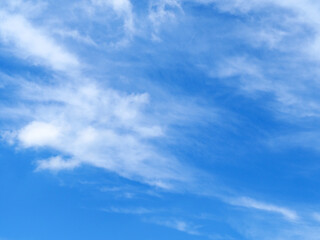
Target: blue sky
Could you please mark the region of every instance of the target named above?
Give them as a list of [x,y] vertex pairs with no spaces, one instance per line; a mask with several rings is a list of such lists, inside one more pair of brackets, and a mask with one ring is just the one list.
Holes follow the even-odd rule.
[[320,3],[312,0],[89,0],[2,0],[0,6],[0,240],[113,239],[141,239],[286,240],[320,240],[319,170],[320,138],[320,83]]

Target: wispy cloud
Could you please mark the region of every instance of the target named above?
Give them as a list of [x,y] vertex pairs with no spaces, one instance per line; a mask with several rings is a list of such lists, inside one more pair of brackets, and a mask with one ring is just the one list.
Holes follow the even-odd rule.
[[[237,28],[231,30],[230,35],[238,39],[245,45],[247,50],[243,55],[239,52],[233,56],[228,52],[222,52],[223,58],[213,61],[215,65],[204,68],[210,76],[220,79],[229,79],[222,81],[234,87],[238,87],[248,97],[264,96],[264,93],[271,93],[274,101],[265,103],[277,116],[291,118],[300,118],[319,117],[319,98],[313,93],[319,89],[317,81],[319,77],[317,53],[319,48],[319,29],[320,19],[318,13],[320,9],[319,4],[313,1],[275,1],[271,0],[259,1],[191,1],[200,4],[209,4],[232,17],[239,17],[241,22],[237,24]],[[249,49],[260,52],[259,58],[254,54],[248,54]],[[265,51],[272,50],[272,59]],[[278,11],[267,11],[275,8]],[[247,14],[251,16],[249,21]]]
[[[24,148],[49,148],[58,151],[58,155],[39,160],[37,170],[50,170],[57,171],[65,169],[73,169],[80,166],[89,165],[115,172],[124,177],[168,189],[174,187],[174,182],[186,182],[193,181],[192,171],[173,156],[157,148],[151,141],[160,141],[166,137],[166,130],[177,120],[181,123],[189,121],[193,111],[197,114],[198,107],[192,104],[187,108],[172,99],[171,107],[167,107],[161,115],[153,113],[157,106],[156,102],[151,103],[149,93],[128,93],[115,90],[85,76],[82,72],[82,67],[77,58],[45,31],[35,26],[22,15],[15,15],[2,12],[3,20],[0,24],[0,28],[3,40],[9,44],[17,57],[31,59],[31,64],[36,63],[44,67],[48,67],[56,71],[61,71],[67,75],[62,81],[61,76],[48,81],[56,83],[38,83],[26,80],[17,81],[15,85],[18,90],[18,94],[15,107],[7,108],[2,108],[3,116],[10,116],[12,112],[18,113],[20,119],[25,125],[6,132],[2,135],[12,143],[14,136],[18,145]],[[98,5],[110,4],[116,12],[127,14],[131,11],[131,3],[127,1],[94,1],[93,4]],[[77,74],[68,74],[75,70]]]
[[92,82],[85,85],[68,87],[64,86],[43,86],[36,84],[27,84],[21,93],[22,101],[30,101],[30,105],[19,110],[30,113],[25,118],[32,119],[28,124],[17,131],[17,141],[23,147],[48,147],[59,151],[62,155],[38,162],[38,169],[59,170],[73,168],[82,164],[87,164],[117,172],[121,176],[143,181],[161,187],[170,188],[169,181],[181,181],[189,178],[186,168],[173,158],[164,155],[147,141],[151,139],[164,137],[164,126],[151,115],[145,113],[143,109],[149,106],[149,94],[126,94],[109,89],[103,90]]
[[179,0],[162,0],[158,1],[151,1],[149,8],[149,12],[148,17],[152,25],[153,29],[152,35],[153,39],[157,41],[161,40],[158,34],[163,24],[168,24],[168,23],[172,24],[172,22],[177,20],[176,17],[176,13],[177,11],[181,12],[183,11]]
[[[213,102],[220,89],[212,89],[202,81],[200,88],[206,89],[208,99],[200,99],[201,105],[185,96],[196,93],[198,84],[204,78],[198,70],[198,65],[214,81],[219,81],[219,88],[232,87],[232,97],[240,92],[244,98],[254,98],[255,104],[265,107],[274,115],[295,124],[308,118],[318,121],[320,114],[320,101],[318,95],[320,32],[319,4],[313,1],[287,1],[264,0],[260,1],[180,0],[167,0],[143,2],[144,9],[136,12],[135,3],[128,0],[95,0],[71,2],[67,12],[73,12],[70,22],[62,21],[49,14],[50,27],[34,19],[32,13],[41,12],[45,5],[39,5],[32,1],[15,0],[0,3],[0,40],[6,51],[41,71],[50,70],[48,75],[28,73],[21,77],[18,73],[0,85],[1,90],[10,85],[10,103],[0,108],[1,121],[6,121],[6,127],[1,133],[2,139],[20,149],[49,150],[55,153],[45,158],[39,157],[35,162],[37,171],[54,171],[73,170],[81,167],[92,166],[144,184],[167,190],[177,190],[180,186],[196,194],[208,193],[211,183],[199,180],[208,177],[202,172],[197,172],[196,167],[206,161],[213,165],[214,154],[199,153],[200,157],[210,160],[197,159],[195,151],[191,150],[195,167],[191,167],[177,148],[170,151],[170,143],[183,145],[183,141],[191,141],[192,148],[196,149],[194,142],[206,142],[211,151],[214,147],[211,141],[220,138],[210,131],[217,116],[205,102]],[[225,202],[259,216],[280,215],[273,221],[285,227],[266,237],[264,229],[260,225],[242,226],[249,239],[318,239],[315,223],[308,225],[301,214],[285,206],[280,206],[246,197],[236,197]],[[110,85],[117,85],[123,78],[130,79],[132,85],[141,85],[139,78],[150,78],[149,85],[155,84],[154,71],[159,74],[167,88],[162,95],[155,92],[126,87],[116,89]],[[203,236],[198,225],[188,221],[165,217],[150,222],[197,236]],[[192,132],[200,123],[211,123],[205,131],[209,139],[199,134],[199,140],[181,138],[175,139],[175,134],[183,135],[184,127],[189,125]],[[121,214],[152,215],[156,210],[142,207],[128,208],[119,206],[102,209],[106,211]],[[293,134],[279,140],[285,142],[294,135],[300,139],[290,140],[301,146],[312,142],[318,145],[316,127],[305,134]],[[196,72],[181,95],[173,97],[169,88],[178,88],[176,83],[191,70]],[[134,199],[135,193],[120,187],[105,188],[99,191],[121,193],[123,198]],[[229,29],[212,33],[208,29],[218,29],[220,22],[233,21]],[[203,16],[196,10],[204,7],[215,12]],[[127,68],[113,69],[116,61],[123,61]],[[212,190],[207,196],[223,195]],[[320,219],[316,213],[310,217],[316,222]],[[166,75],[169,68],[175,70],[173,75]],[[180,64],[187,66],[180,75]],[[219,21],[215,17],[221,13],[225,14]],[[226,189],[217,182],[217,189]],[[267,101],[258,101],[267,95]],[[301,222],[305,224],[300,228],[296,227]],[[84,43],[78,50],[78,43]],[[221,116],[226,123],[227,116]],[[215,25],[210,22],[214,17]],[[43,14],[42,19],[46,18],[47,14]],[[278,9],[271,13],[270,9]],[[112,74],[120,76],[112,78]]]
[[228,202],[231,204],[237,206],[259,210],[263,211],[276,213],[281,215],[291,221],[297,220],[299,218],[296,212],[287,208],[267,203],[257,201],[253,199],[245,197],[241,197],[243,198],[235,199]]
[[130,1],[131,0],[91,0],[92,4],[98,7],[108,6],[112,7],[115,12],[124,18],[124,26],[126,30],[129,34],[133,33],[135,28],[134,23],[133,13],[132,9],[132,5]]
[[102,211],[114,213],[125,214],[141,215],[146,214],[154,213],[156,211],[154,210],[141,207],[135,208],[123,208],[111,207],[109,208],[103,208]]
[[93,39],[89,36],[87,35],[83,35],[77,30],[59,29],[57,29],[53,31],[56,35],[60,36],[63,38],[70,38],[82,43],[94,46],[96,47],[97,45]]
[[164,226],[170,228],[192,235],[201,235],[201,234],[198,230],[199,226],[196,226],[192,224],[185,221],[179,220],[159,220],[154,219],[154,220],[150,221],[156,224]]
[[26,59],[31,58],[34,64],[41,65],[44,63],[55,70],[60,70],[69,72],[78,68],[80,64],[77,58],[72,54],[64,49],[61,45],[57,43],[44,31],[33,26],[23,15],[17,14],[11,14],[0,10],[0,35],[3,41],[8,44],[15,46],[9,48],[19,57]]

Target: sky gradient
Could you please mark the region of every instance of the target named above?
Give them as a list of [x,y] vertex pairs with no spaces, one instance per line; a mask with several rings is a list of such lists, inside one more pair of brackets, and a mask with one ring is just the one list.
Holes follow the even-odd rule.
[[223,240],[320,240],[320,194],[318,190],[320,182],[320,95],[320,3],[313,0],[72,0],[1,0],[0,5],[0,240],[55,240],[59,239],[96,240],[108,239],[171,240],[205,239]]

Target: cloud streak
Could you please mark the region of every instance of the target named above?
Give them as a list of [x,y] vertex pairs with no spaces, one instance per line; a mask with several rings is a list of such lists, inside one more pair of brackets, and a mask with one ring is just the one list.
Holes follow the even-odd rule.
[[149,143],[150,139],[164,138],[164,125],[143,111],[149,103],[149,97],[146,93],[129,95],[110,89],[104,90],[91,82],[81,86],[43,86],[36,84],[27,85],[22,91],[22,101],[28,101],[32,103],[24,109],[17,110],[18,112],[30,112],[28,118],[32,119],[28,124],[17,131],[17,141],[22,147],[33,148],[51,148],[59,151],[62,155],[39,161],[38,170],[60,170],[73,168],[82,165],[91,165],[118,173],[124,177],[141,181],[157,186],[167,188],[172,187],[170,181],[184,181],[188,179],[183,167],[178,161],[171,157],[162,155],[156,148]]
[[153,222],[156,224],[170,228],[174,229],[178,231],[186,233],[192,235],[203,235],[198,231],[198,227],[185,221],[179,220],[155,220],[151,222]]
[[48,66],[55,70],[64,71],[70,71],[79,67],[80,64],[77,58],[72,54],[65,50],[62,46],[58,44],[43,31],[33,26],[23,15],[17,14],[10,14],[0,10],[0,35],[3,41],[8,44],[13,44],[15,48],[14,54],[25,59],[32,58],[35,64],[42,64],[43,62]]
[[291,221],[293,221],[298,220],[298,216],[296,212],[287,208],[274,205],[268,203],[260,202],[250,198],[244,197],[241,198],[229,201],[230,204],[237,206],[259,210],[269,212],[276,213],[281,215],[287,219]]

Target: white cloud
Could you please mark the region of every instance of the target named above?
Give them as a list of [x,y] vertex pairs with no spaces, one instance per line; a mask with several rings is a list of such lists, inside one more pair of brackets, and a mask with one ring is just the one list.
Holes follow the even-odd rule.
[[149,12],[148,17],[151,22],[154,26],[156,32],[157,32],[159,27],[164,23],[175,19],[177,15],[174,13],[178,10],[182,11],[181,5],[180,1],[176,0],[161,0],[159,1],[151,1],[149,9]]
[[138,94],[127,94],[97,85],[91,81],[80,85],[63,83],[63,85],[56,84],[52,86],[27,83],[20,85],[20,100],[30,104],[19,107],[14,111],[24,113],[23,118],[29,119],[24,127],[12,134],[21,146],[30,148],[37,147],[48,147],[60,152],[61,156],[39,161],[38,170],[55,170],[71,169],[84,165],[89,165],[115,172],[124,177],[163,188],[173,188],[175,182],[188,181],[192,178],[187,168],[172,157],[162,153],[151,143],[153,139],[165,137],[165,129],[170,124],[170,120],[164,111],[161,118],[148,114],[147,111],[150,107],[148,94],[144,93]]
[[93,46],[97,46],[97,45],[93,39],[89,36],[80,34],[77,30],[59,29],[54,30],[52,31],[59,36],[63,37],[64,38],[70,38],[82,43]]
[[124,27],[128,34],[130,35],[135,32],[134,20],[134,16],[131,3],[130,0],[91,0],[92,4],[98,7],[103,7],[108,6],[106,7],[111,7],[116,13],[124,18]]
[[55,70],[66,71],[70,72],[80,66],[78,59],[57,43],[50,37],[48,35],[45,31],[35,27],[21,14],[11,14],[1,11],[0,12],[0,38],[6,43],[15,46],[9,48],[18,56],[25,59],[31,58],[35,64],[43,65],[43,63]]
[[59,139],[59,135],[61,135],[59,128],[49,123],[33,121],[29,124],[20,130],[18,136],[19,141],[26,147],[35,146],[35,147],[46,146],[54,145]]
[[123,12],[127,13],[131,11],[132,6],[130,0],[91,0],[91,2],[95,5],[101,6],[106,5],[111,6],[115,9],[114,10],[120,13]]
[[222,51],[223,59],[215,60],[216,64],[204,68],[210,76],[222,79],[228,78],[224,83],[238,88],[246,97],[267,96],[271,101],[264,101],[264,106],[275,113],[277,117],[294,122],[304,119],[320,117],[320,103],[317,93],[319,89],[318,80],[320,76],[319,70],[320,22],[320,4],[315,1],[304,0],[300,1],[292,0],[281,1],[267,0],[258,1],[229,0],[225,1],[215,0],[194,0],[200,4],[211,4],[221,11],[240,17],[241,24],[235,23],[236,27],[230,30],[230,35],[244,44],[248,50],[237,56],[227,56]]
[[44,9],[48,6],[48,3],[44,1],[40,0],[2,0],[0,3],[0,7],[1,9],[5,9],[8,13],[17,13],[28,17],[33,18],[37,16],[42,13]]
[[54,171],[67,170],[65,169],[71,170],[77,167],[81,164],[79,161],[75,160],[66,160],[64,159],[60,156],[55,156],[57,157],[52,157],[48,159],[42,160],[37,161],[37,166],[36,170],[38,171],[43,170],[49,170],[47,169]]
[[241,197],[243,198],[240,198],[229,201],[230,204],[247,208],[257,209],[258,210],[276,213],[280,214],[284,217],[291,221],[297,220],[298,216],[296,212],[287,208],[274,205],[262,202],[257,201],[253,199],[245,197]]
[[[304,0],[286,0],[282,1],[272,0],[253,0],[249,1],[241,0],[229,0],[225,1],[217,0],[195,0],[195,2],[204,3],[210,3],[214,4],[220,8],[220,10],[239,15],[250,13],[266,13],[266,9],[275,9],[282,10],[278,14],[273,11],[271,11],[264,16],[260,14],[260,20],[257,19],[256,24],[254,27],[254,34],[248,34],[254,44],[259,40],[268,44],[274,48],[279,48],[285,51],[289,49],[293,51],[308,55],[310,57],[319,60],[319,56],[320,44],[319,45],[320,33],[319,29],[320,23],[320,5],[318,1]],[[281,42],[283,37],[292,38],[302,38],[303,43],[299,42],[293,46],[288,45],[289,41]],[[304,31],[309,28],[313,30],[307,39],[303,39],[303,36],[299,35],[299,31]]]
[[[132,179],[163,188],[173,188],[175,182],[188,182],[193,178],[189,170],[175,158],[155,147],[153,141],[160,141],[166,137],[166,132],[172,121],[179,122],[190,121],[194,112],[200,110],[192,103],[187,108],[185,103],[179,104],[174,99],[170,99],[171,105],[161,109],[162,113],[153,113],[153,107],[157,107],[156,103],[150,103],[150,98],[147,93],[129,94],[114,90],[106,86],[99,85],[93,80],[89,79],[82,74],[78,59],[66,49],[60,45],[43,29],[36,27],[21,14],[1,12],[0,35],[18,57],[50,67],[57,72],[62,71],[69,75],[63,80],[53,79],[50,84],[39,84],[21,80],[14,80],[18,86],[18,95],[15,101],[17,106],[0,108],[4,116],[15,118],[24,123],[7,131],[1,136],[11,143],[15,142],[24,148],[50,148],[58,151],[57,156],[38,161],[37,170],[54,170],[72,169],[85,165],[90,165],[108,170],[127,178]],[[91,1],[97,7],[108,6],[129,21],[133,21],[132,7],[130,1]],[[76,70],[78,74],[69,74]]]

